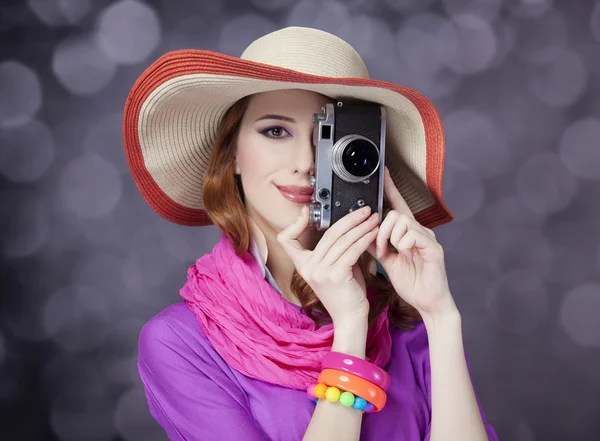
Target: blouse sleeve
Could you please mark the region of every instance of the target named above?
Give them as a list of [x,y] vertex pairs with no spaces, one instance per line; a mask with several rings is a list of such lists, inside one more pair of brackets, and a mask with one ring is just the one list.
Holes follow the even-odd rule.
[[244,392],[229,372],[224,369],[213,350],[195,339],[189,337],[186,329],[171,321],[172,317],[163,317],[159,315],[148,321],[141,331],[139,339],[138,367],[148,403],[150,413],[165,431],[170,440],[188,441],[235,440],[264,441],[268,438],[255,422],[246,402]]

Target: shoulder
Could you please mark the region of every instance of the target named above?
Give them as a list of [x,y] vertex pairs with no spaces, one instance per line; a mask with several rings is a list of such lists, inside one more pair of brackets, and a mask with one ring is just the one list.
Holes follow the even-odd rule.
[[171,355],[175,352],[179,355],[184,356],[188,353],[199,353],[210,351],[211,347],[194,314],[184,302],[178,302],[165,308],[156,315],[147,321],[140,331],[138,346],[140,358],[153,358]]

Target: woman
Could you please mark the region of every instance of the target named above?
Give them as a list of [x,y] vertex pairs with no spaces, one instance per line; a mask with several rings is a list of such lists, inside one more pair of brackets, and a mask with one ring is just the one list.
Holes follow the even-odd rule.
[[[496,441],[498,436],[487,422],[472,385],[463,347],[460,316],[448,287],[442,250],[431,228],[453,220],[442,199],[443,139],[438,114],[427,100],[411,89],[369,79],[366,66],[352,47],[335,36],[315,29],[292,27],[276,31],[253,42],[239,59],[207,51],[175,51],[164,55],[144,72],[131,90],[125,109],[124,133],[127,159],[139,190],[150,205],[165,218],[182,225],[217,225],[224,233],[218,245],[188,269],[188,278],[180,293],[184,301],[168,307],[147,323],[140,334],[138,365],[151,413],[172,440],[432,440]],[[286,186],[309,187],[315,164],[312,115],[343,96],[385,105],[388,117],[384,179],[384,212],[353,211],[322,233],[310,225],[306,198],[286,192]]]

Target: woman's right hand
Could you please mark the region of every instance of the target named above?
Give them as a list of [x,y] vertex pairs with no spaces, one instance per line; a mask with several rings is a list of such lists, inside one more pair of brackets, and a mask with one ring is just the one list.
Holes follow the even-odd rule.
[[290,256],[299,274],[313,290],[331,317],[334,324],[349,320],[367,318],[369,310],[369,303],[366,294],[365,280],[358,264],[358,260],[376,238],[379,228],[379,213],[374,213],[370,216],[370,206],[345,215],[325,232],[313,251],[304,249],[298,239],[309,225],[309,209],[305,205],[297,221],[279,233],[277,239],[286,253]]

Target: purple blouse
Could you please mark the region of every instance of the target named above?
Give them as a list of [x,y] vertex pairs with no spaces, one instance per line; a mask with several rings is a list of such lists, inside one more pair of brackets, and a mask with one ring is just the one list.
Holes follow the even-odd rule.
[[[138,366],[151,414],[166,432],[170,440],[239,441],[301,441],[307,429],[316,405],[308,399],[306,391],[291,389],[248,377],[231,368],[214,349],[202,330],[195,316],[185,303],[181,302],[169,306],[147,322],[140,333]],[[385,369],[393,379],[387,394],[386,406],[381,412],[363,415],[360,441],[406,441],[429,440],[431,408],[431,388],[428,342],[425,325],[421,322],[412,331],[402,331],[390,324],[392,339],[391,359]],[[499,440],[493,428],[489,425],[477,397],[481,413],[490,441]]]

